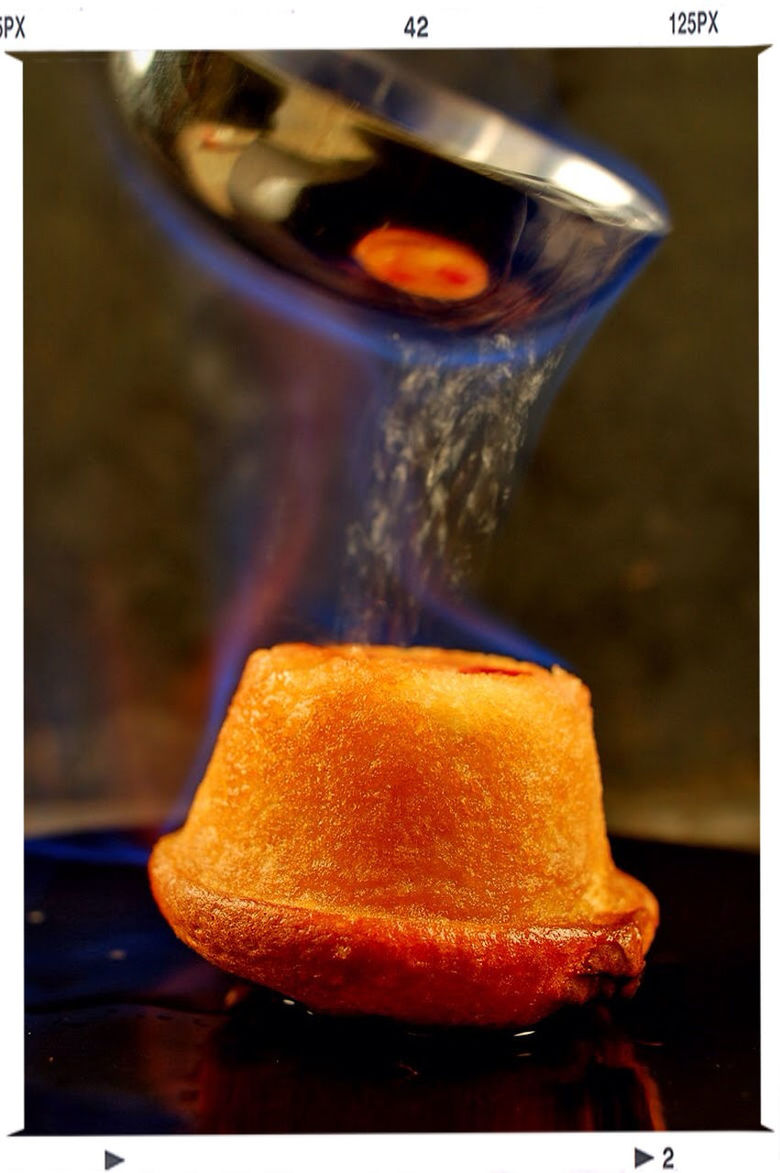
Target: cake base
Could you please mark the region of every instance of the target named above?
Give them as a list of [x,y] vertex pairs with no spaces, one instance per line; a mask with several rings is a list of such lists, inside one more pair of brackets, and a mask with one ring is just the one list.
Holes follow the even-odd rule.
[[323,1013],[382,1015],[421,1025],[527,1026],[567,1004],[581,1004],[598,995],[631,994],[636,987],[657,919],[654,898],[645,886],[622,872],[615,873],[612,905],[622,910],[596,916],[586,924],[524,925],[378,915],[346,909],[334,910],[234,897],[205,888],[178,866],[173,836],[163,838],[149,860],[152,888],[160,909],[183,941],[221,969],[275,990]]

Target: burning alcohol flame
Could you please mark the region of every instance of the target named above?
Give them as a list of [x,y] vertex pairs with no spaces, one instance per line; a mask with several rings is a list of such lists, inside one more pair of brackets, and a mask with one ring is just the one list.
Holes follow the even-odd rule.
[[[41,724],[33,766],[41,788],[52,794],[69,786],[96,787],[95,777],[110,776],[114,796],[150,795],[189,761],[191,729],[203,737],[169,825],[179,823],[201,774],[243,663],[252,647],[291,638],[433,644],[501,652],[547,664],[559,658],[482,612],[466,596],[474,549],[489,541],[507,500],[519,455],[529,450],[543,405],[617,293],[654,245],[641,241],[609,271],[602,285],[562,320],[544,318],[538,289],[516,283],[510,293],[530,310],[520,327],[454,331],[438,338],[377,312],[341,302],[266,265],[197,218],[126,148],[100,111],[104,148],[165,237],[192,265],[194,291],[217,289],[232,321],[246,314],[250,359],[226,370],[224,335],[210,354],[188,342],[188,362],[208,384],[198,402],[223,405],[226,431],[221,449],[214,433],[223,416],[207,414],[209,451],[221,453],[214,529],[219,533],[207,578],[218,584],[208,606],[214,643],[180,665],[172,656],[168,676],[147,705],[149,671],[110,566],[96,566],[90,580],[94,634],[83,644],[100,648],[98,671],[78,673],[71,654],[46,698],[53,710]],[[477,251],[457,240],[409,226],[384,224],[366,233],[352,248],[352,261],[374,280],[413,297],[454,306],[483,296],[495,275]],[[235,130],[211,123],[201,125],[202,146],[214,166],[235,147]],[[269,193],[281,215],[291,192],[278,186]],[[92,709],[107,714],[96,739]],[[78,650],[78,633],[69,632],[63,646]],[[246,379],[242,395],[236,394],[236,376]],[[132,58],[142,72],[147,54]],[[78,741],[79,721],[89,735]]]

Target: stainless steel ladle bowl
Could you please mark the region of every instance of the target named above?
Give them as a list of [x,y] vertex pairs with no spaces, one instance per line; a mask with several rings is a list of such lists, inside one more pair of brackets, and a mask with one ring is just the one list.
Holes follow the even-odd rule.
[[[668,227],[665,212],[649,194],[603,165],[485,106],[390,67],[384,58],[367,54],[319,51],[315,52],[122,52],[112,58],[112,78],[127,119],[183,190],[250,247],[282,266],[363,303],[454,324],[516,323],[571,312],[611,284],[643,241],[663,235]],[[490,279],[474,298],[438,298],[379,279],[356,260],[356,244],[381,226],[397,226],[471,248],[486,263]]]

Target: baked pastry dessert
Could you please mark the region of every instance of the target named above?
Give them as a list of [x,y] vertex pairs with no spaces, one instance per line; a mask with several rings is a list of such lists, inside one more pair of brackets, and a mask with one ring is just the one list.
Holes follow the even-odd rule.
[[589,692],[578,679],[559,668],[548,670],[501,656],[423,648],[289,644],[251,655],[184,827],[158,841],[150,861],[151,887],[163,913],[182,940],[220,967],[327,1012],[380,1014],[424,1024],[526,1025],[566,1003],[583,1002],[596,994],[635,989],[658,919],[657,901],[645,886],[614,867],[606,834]]

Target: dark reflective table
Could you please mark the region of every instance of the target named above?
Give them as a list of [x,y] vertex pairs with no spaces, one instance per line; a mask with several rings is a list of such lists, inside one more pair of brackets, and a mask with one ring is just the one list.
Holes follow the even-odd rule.
[[637,997],[560,1013],[531,1031],[416,1030],[383,1020],[330,1019],[217,971],[178,942],[156,910],[146,881],[145,861],[155,833],[123,830],[29,841],[26,862],[26,1134],[399,1132],[696,1129],[754,1129],[760,1127],[759,1074],[758,857],[747,853],[613,839],[615,862],[650,885],[661,901],[662,923]]

